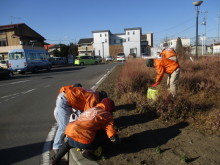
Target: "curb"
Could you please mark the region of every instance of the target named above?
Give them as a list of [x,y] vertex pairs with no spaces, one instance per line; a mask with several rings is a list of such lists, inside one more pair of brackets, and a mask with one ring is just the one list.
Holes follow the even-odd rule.
[[81,153],[74,148],[70,150],[69,153],[69,165],[97,165],[99,164],[95,161],[92,161],[87,159],[83,157]]

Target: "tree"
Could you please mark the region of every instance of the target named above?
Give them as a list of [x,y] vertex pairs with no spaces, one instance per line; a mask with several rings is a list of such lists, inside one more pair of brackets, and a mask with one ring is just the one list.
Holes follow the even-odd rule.
[[78,46],[76,44],[70,43],[69,48],[69,52],[68,50],[69,54],[73,54],[71,55],[77,56],[78,54]]
[[60,45],[60,57],[66,57],[67,59],[69,48],[69,46],[64,44]]
[[176,46],[175,50],[177,54],[179,59],[180,59],[183,58],[181,59],[185,58],[185,55],[184,50],[182,44],[181,38],[179,36],[177,39]]

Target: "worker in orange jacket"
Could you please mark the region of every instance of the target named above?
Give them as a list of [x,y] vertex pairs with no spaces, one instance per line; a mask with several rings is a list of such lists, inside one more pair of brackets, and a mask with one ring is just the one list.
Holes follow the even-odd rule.
[[177,59],[177,55],[175,51],[172,47],[169,47],[167,43],[164,43],[163,45],[163,49],[164,48],[160,54],[161,57],[163,58],[167,58],[177,62],[178,60]]
[[120,140],[114,127],[113,117],[112,116],[111,112],[115,110],[115,106],[114,101],[108,98],[104,98],[101,102],[94,107],[83,112],[76,121],[72,122],[69,123],[66,128],[65,133],[68,138],[67,141],[61,148],[52,158],[51,163],[54,164],[58,163],[61,158],[68,152],[70,148],[78,148],[83,149],[82,155],[87,158],[90,159],[94,160],[95,158],[92,151],[94,151],[101,144],[99,135],[96,133],[104,129],[106,133],[111,142],[116,143],[116,144],[120,143]]
[[54,139],[53,148],[54,152],[58,152],[57,151],[62,145],[64,141],[65,134],[64,133],[66,126],[69,123],[71,114],[73,113],[72,109],[79,111],[83,111],[85,110],[93,107],[100,102],[103,98],[107,97],[107,93],[103,91],[99,92],[95,92],[89,91],[83,88],[82,87],[81,85],[77,84],[78,85],[73,85],[65,86],[60,89],[59,94],[56,101],[56,106],[54,112],[55,119],[56,119],[58,124],[58,128]]
[[160,84],[161,81],[164,74],[165,73],[169,74],[168,75],[167,83],[168,87],[168,91],[174,96],[176,95],[177,82],[179,77],[180,71],[179,65],[178,62],[175,61],[167,58],[161,57],[163,58],[149,59],[146,63],[148,67],[155,67],[157,71],[157,75],[156,77],[155,84],[152,85],[152,87],[155,87]]

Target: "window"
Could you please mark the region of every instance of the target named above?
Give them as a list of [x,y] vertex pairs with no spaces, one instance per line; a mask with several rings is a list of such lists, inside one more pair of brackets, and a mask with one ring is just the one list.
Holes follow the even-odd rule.
[[135,33],[135,31],[133,31],[133,36]]
[[102,34],[100,34],[100,37],[102,37]]
[[7,46],[7,44],[6,40],[0,40],[0,46]]
[[108,34],[105,34],[105,38],[107,35]]
[[130,41],[130,38],[128,36],[128,41]]
[[107,39],[105,39],[106,44],[107,43]]
[[9,55],[9,59],[12,60],[25,59],[24,53],[22,52],[17,52],[13,53],[10,53]]
[[127,32],[127,35],[129,35],[129,32]]

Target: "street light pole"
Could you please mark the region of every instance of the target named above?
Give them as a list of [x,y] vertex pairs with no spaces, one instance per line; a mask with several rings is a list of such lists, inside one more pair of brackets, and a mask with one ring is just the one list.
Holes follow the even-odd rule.
[[102,60],[104,64],[104,42],[102,42],[103,55],[103,56]]
[[196,8],[196,59],[198,59],[198,20],[199,10],[199,6],[204,2],[202,1],[197,1],[192,3]]

